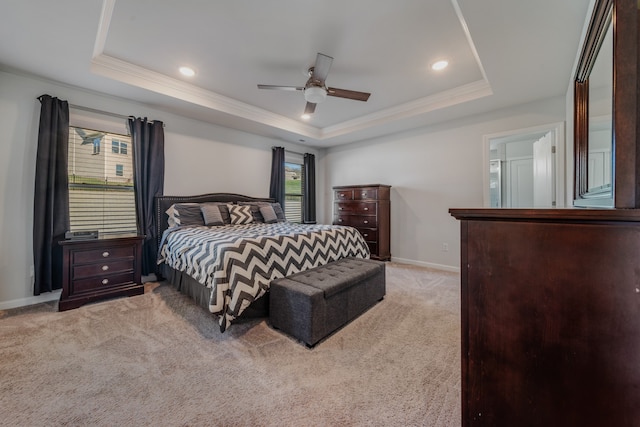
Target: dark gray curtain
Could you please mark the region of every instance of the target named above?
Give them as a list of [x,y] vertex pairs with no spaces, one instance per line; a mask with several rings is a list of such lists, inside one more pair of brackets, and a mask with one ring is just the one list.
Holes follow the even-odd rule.
[[64,238],[64,234],[69,228],[69,203],[67,163],[68,155],[69,123],[69,109],[68,102],[47,95],[43,95],[38,98],[41,104],[36,165],[33,221],[34,291],[34,295],[62,288],[61,275],[62,268],[61,251],[58,242]]
[[316,224],[316,205],[315,182],[315,155],[308,153],[304,153],[303,174],[304,178],[303,201],[303,222],[307,224]]
[[271,175],[269,197],[274,199],[281,204],[284,210],[285,200],[285,169],[284,165],[285,161],[285,151],[284,147],[272,147],[272,160]]
[[133,145],[134,179],[137,224],[138,232],[145,235],[143,247],[142,274],[146,275],[157,272],[157,237],[154,210],[154,198],[163,194],[164,178],[164,124],[160,121],[150,121],[139,118],[129,117],[128,123]]

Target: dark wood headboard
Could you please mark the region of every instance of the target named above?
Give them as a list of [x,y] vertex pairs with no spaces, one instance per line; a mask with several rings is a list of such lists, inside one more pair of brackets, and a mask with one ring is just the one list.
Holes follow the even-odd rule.
[[227,203],[244,202],[259,201],[274,202],[275,200],[271,198],[259,198],[237,194],[229,193],[211,193],[202,195],[186,196],[159,196],[155,198],[156,237],[158,248],[163,234],[168,227],[168,216],[165,211],[172,205],[176,203],[193,203],[216,202],[223,202]]

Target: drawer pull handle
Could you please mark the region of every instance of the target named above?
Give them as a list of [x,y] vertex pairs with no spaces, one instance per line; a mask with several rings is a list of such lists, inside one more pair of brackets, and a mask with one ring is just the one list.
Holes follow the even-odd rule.
[[107,285],[109,282],[109,280],[105,278],[106,279],[103,279],[101,283],[104,285]]
[[105,271],[109,270],[109,266],[108,265],[104,265],[103,267],[102,265],[102,270]]
[[362,236],[367,237],[368,237],[368,234],[365,234]]
[[105,258],[110,256],[110,253],[107,251],[106,251],[102,253],[102,256],[105,257]]
[[364,191],[362,194],[363,197],[366,197],[367,195],[366,191],[365,193]]
[[365,224],[368,224],[368,221],[366,220],[362,222]]
[[339,210],[343,210],[342,206],[341,208],[340,206]]
[[337,220],[340,222],[341,222],[344,220],[342,219]]
[[365,206],[364,211],[368,211],[369,209],[370,208],[366,207]]

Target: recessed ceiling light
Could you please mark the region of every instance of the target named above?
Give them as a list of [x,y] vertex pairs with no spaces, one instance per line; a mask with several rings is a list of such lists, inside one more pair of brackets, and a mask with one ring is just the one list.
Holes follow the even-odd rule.
[[301,117],[303,120],[309,120],[311,116],[309,115],[311,114],[302,114]]
[[179,68],[180,73],[188,77],[192,77],[195,75],[195,71],[192,68],[183,66]]
[[445,69],[448,65],[448,61],[444,60],[441,60],[436,62],[431,65],[432,70],[437,71],[439,71]]

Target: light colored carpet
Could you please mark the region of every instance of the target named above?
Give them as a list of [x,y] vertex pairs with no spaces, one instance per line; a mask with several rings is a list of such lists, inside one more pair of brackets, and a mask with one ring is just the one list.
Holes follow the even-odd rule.
[[311,350],[270,327],[264,318],[234,325],[222,335],[214,318],[166,284],[148,284],[144,295],[106,301],[59,313],[54,303],[0,312],[0,424],[15,426],[125,426],[129,425],[202,426],[460,426],[460,330],[459,275],[425,268],[387,263],[387,295],[384,300]]

